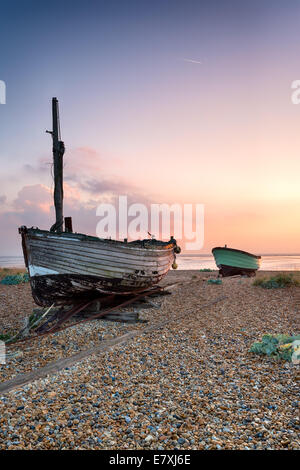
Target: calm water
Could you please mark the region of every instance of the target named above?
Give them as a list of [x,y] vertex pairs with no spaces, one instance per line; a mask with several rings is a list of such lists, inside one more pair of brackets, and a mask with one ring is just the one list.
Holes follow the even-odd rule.
[[[300,255],[266,255],[262,256],[260,269],[263,270],[277,271],[286,270],[300,270]],[[204,268],[217,269],[215,263],[214,259],[212,255],[182,255],[177,257],[178,269],[199,269]]]
[[[261,268],[263,270],[279,271],[282,270],[300,270],[300,255],[267,255],[262,257]],[[195,270],[203,268],[217,269],[212,255],[192,255],[181,255],[177,256],[178,269],[182,269]],[[23,257],[19,256],[0,256],[0,267],[25,267],[24,264]]]
[[25,268],[23,257],[19,256],[0,256],[0,266],[1,268],[10,267],[21,267]]

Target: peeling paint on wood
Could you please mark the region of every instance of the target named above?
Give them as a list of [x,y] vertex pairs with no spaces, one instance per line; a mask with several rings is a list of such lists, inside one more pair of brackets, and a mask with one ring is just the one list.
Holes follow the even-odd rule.
[[25,261],[29,271],[32,292],[35,302],[43,307],[54,303],[58,305],[71,303],[75,301],[99,296],[99,293],[125,294],[133,293],[142,288],[146,289],[159,282],[167,273],[171,267],[174,260],[174,250],[176,246],[176,240],[172,239],[168,242],[164,242],[153,240],[138,240],[130,243],[118,241],[100,239],[80,234],[68,233],[60,234],[21,227],[19,230],[22,236],[22,243]]

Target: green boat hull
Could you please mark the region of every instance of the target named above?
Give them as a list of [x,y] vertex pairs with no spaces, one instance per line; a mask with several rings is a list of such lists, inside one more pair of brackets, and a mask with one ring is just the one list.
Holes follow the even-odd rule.
[[230,276],[238,274],[244,274],[250,276],[255,275],[260,266],[260,261],[261,257],[252,254],[241,250],[233,249],[225,247],[215,247],[212,251],[217,266],[218,266],[220,274],[223,276]]

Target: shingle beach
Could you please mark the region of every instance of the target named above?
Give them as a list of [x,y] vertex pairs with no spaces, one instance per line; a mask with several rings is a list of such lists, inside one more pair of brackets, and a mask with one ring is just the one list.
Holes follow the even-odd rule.
[[[48,376],[5,393],[0,393],[0,449],[250,449],[300,449],[299,394],[299,365],[255,355],[249,352],[250,345],[267,333],[299,334],[299,306],[296,300],[300,288],[266,289],[253,286],[253,278],[225,278],[221,285],[207,284],[208,277],[215,277],[216,273],[201,273],[194,271],[169,272],[165,283],[178,282],[169,295],[154,299],[161,307],[143,309],[140,316],[149,323],[126,324],[97,320],[85,323],[42,338],[10,346],[8,364],[0,366],[0,383],[37,369],[130,332],[137,332],[133,337]],[[29,285],[0,286],[0,332],[21,328],[24,317],[30,314],[34,306]],[[165,324],[152,329],[148,327],[158,325],[162,320],[167,320]],[[212,303],[217,297],[223,300]]]

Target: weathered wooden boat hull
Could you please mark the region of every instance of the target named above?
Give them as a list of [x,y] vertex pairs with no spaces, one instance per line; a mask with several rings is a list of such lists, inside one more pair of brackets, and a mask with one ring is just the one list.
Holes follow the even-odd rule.
[[219,274],[223,277],[228,277],[236,275],[244,275],[250,277],[254,277],[256,274],[256,270],[252,269],[241,268],[224,265],[219,265]]
[[88,299],[98,298],[102,294],[106,293],[115,294],[124,294],[135,293],[140,289],[142,290],[150,287],[161,280],[163,276],[158,276],[148,281],[139,282],[137,281],[132,282],[132,286],[128,285],[124,286],[123,282],[118,278],[101,278],[94,276],[70,274],[59,274],[57,275],[51,275],[35,276],[30,279],[33,297],[37,304],[45,306],[54,304],[58,305],[79,302]]
[[165,276],[171,267],[174,260],[174,250],[176,246],[176,241],[172,239],[168,242],[161,242],[154,240],[147,240],[128,243],[111,240],[104,240],[80,234],[66,233],[56,233],[21,227],[22,243],[25,262],[28,269],[32,291],[35,302],[39,305],[63,304],[72,303],[77,300],[96,297],[104,293],[119,294],[130,294],[148,288],[157,283]]
[[224,277],[236,275],[241,274],[239,275],[255,276],[257,270],[259,269],[261,257],[244,251],[225,247],[215,247],[212,251],[216,264],[219,269],[219,274]]

